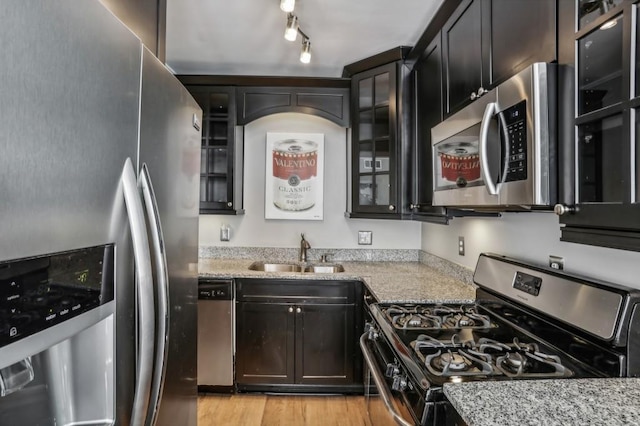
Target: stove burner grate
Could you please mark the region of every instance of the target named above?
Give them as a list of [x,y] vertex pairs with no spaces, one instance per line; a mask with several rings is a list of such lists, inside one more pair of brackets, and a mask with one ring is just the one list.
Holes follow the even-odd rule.
[[475,306],[446,306],[442,305],[428,306],[414,306],[404,307],[396,305],[392,305],[384,310],[387,317],[395,329],[412,330],[437,329],[466,328],[489,328],[498,326],[493,323],[487,315],[479,314]]
[[571,370],[562,365],[560,358],[555,355],[546,354],[540,350],[538,343],[521,343],[517,337],[513,338],[513,343],[503,343],[492,339],[484,338],[462,342],[457,334],[452,335],[450,343],[421,333],[411,344],[414,350],[426,368],[432,375],[445,377],[456,376],[477,376],[500,375],[507,377],[530,378],[543,378],[568,377],[572,375]]

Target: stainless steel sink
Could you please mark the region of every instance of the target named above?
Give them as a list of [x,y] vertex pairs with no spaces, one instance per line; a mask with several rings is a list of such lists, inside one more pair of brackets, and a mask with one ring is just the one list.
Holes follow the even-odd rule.
[[309,265],[305,267],[304,272],[322,273],[337,273],[344,272],[344,267],[339,264],[312,264],[314,265]]
[[285,263],[273,263],[255,262],[249,266],[250,271],[251,270],[269,272],[302,272],[302,266],[297,264]]
[[313,264],[306,266],[294,263],[275,263],[255,262],[250,265],[248,269],[256,271],[271,272],[295,272],[318,273],[337,273],[344,272],[344,267],[339,264],[331,264],[327,263]]

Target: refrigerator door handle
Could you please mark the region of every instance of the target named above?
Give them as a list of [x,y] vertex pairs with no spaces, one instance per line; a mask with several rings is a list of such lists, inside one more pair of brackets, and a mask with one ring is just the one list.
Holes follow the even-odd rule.
[[138,341],[137,368],[135,390],[130,426],[143,426],[148,409],[153,365],[155,324],[154,307],[153,278],[144,211],[138,190],[135,173],[131,160],[127,158],[123,171],[122,180],[125,203],[132,237],[136,279],[138,321]]
[[155,263],[157,282],[157,320],[155,367],[152,378],[150,404],[146,425],[151,426],[155,425],[162,395],[166,370],[166,364],[168,348],[169,330],[169,312],[168,273],[164,240],[156,197],[146,163],[143,163],[140,173],[139,182],[142,192],[148,219]]

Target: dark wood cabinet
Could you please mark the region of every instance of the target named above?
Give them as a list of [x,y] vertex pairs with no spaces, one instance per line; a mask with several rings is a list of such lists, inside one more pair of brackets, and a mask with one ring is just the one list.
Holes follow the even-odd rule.
[[442,28],[442,42],[444,69],[444,111],[447,116],[452,114],[534,62],[553,62],[557,59],[556,36],[556,0],[464,0]]
[[401,60],[397,60],[352,75],[351,94],[352,120],[351,161],[351,179],[349,217],[402,219],[409,217],[410,159],[411,153],[410,116],[411,80],[409,67]]
[[565,191],[564,204],[556,206],[556,212],[561,215],[561,240],[628,250],[640,251],[640,176],[638,172],[640,164],[638,111],[640,100],[638,90],[630,90],[636,86],[638,65],[630,60],[635,54],[636,42],[640,28],[638,24],[638,2],[618,0],[604,3],[599,8],[591,2],[581,0],[569,13],[574,13],[566,20],[580,23],[578,31],[571,35],[575,46],[575,79],[576,83],[575,110],[575,147],[572,156],[568,156],[561,166],[572,187]]
[[489,46],[483,47],[485,53],[490,46],[490,65],[489,86],[493,87],[511,77],[531,64],[537,62],[545,62],[550,63],[557,60],[557,44],[556,29],[557,21],[556,0],[490,0],[484,10],[489,16],[490,22],[483,18],[483,22],[489,25],[488,29],[483,29],[483,37],[488,39]]
[[362,385],[361,362],[358,358],[357,340],[362,331],[361,318],[361,283],[356,282],[240,279],[236,283],[237,298],[236,313],[236,383],[239,390],[260,390],[308,392],[359,392]]
[[431,43],[426,47],[414,66],[413,73],[415,91],[414,104],[414,117],[416,133],[413,145],[413,152],[412,201],[410,207],[413,213],[413,219],[439,223],[447,223],[447,210],[442,207],[432,206],[433,196],[433,165],[431,139],[431,128],[443,120],[442,107],[442,46],[440,32]]
[[483,26],[483,2],[479,0],[466,0],[459,7],[442,29],[442,41],[444,56],[444,70],[445,102],[444,106],[446,114],[451,114],[483,94],[488,89],[489,61],[489,56],[483,52],[487,45],[486,40],[483,44],[482,30]]
[[350,123],[349,112],[349,87],[287,87],[275,86],[273,87],[237,87],[237,116],[238,124],[245,125],[254,120],[272,114],[286,112],[296,112],[314,115],[324,118],[344,127],[348,127]]
[[236,321],[236,382],[240,384],[258,383],[263,384],[288,384],[295,383],[295,322],[294,305],[287,303],[267,303],[241,302],[237,304]]
[[242,206],[242,177],[243,147],[241,134],[237,134],[241,129],[236,130],[236,122],[235,118],[236,104],[235,88],[200,85],[187,85],[186,87],[203,110],[200,180],[200,214],[240,214],[244,213]]

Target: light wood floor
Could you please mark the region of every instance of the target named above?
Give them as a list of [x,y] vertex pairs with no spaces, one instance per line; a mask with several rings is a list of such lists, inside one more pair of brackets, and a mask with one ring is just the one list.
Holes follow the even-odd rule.
[[201,394],[198,398],[198,426],[230,425],[261,426],[372,426],[367,417],[364,396],[317,396],[295,395],[291,396],[252,394],[219,395],[215,394]]

